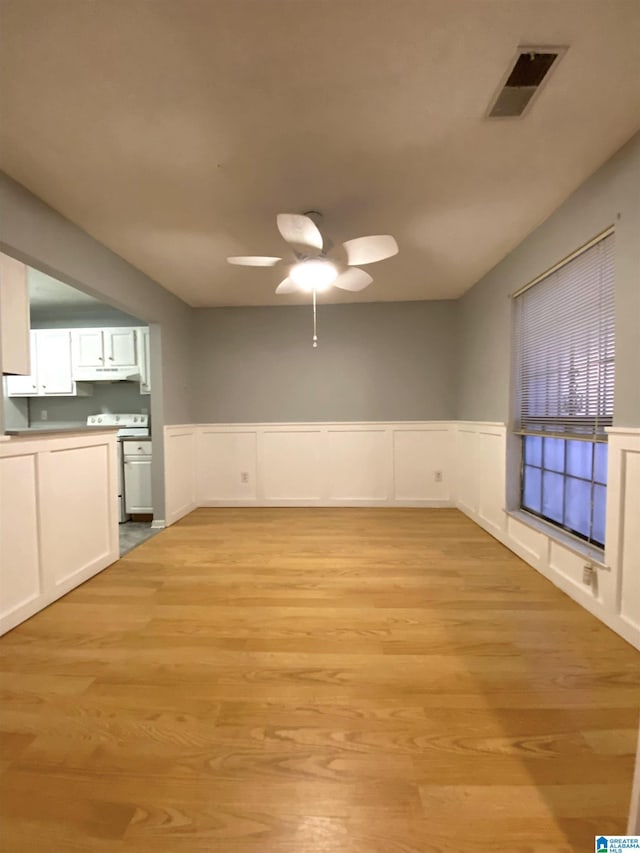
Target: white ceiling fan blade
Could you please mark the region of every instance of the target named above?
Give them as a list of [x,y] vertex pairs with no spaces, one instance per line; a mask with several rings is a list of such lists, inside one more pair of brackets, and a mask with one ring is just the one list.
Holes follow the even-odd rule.
[[280,283],[276,289],[276,294],[285,294],[294,292],[298,292],[300,289],[298,285],[291,279],[287,277]]
[[237,256],[227,258],[228,263],[235,265],[259,267],[268,267],[273,266],[283,259],[278,257],[262,256]]
[[323,246],[323,239],[319,230],[315,224],[308,216],[296,214],[285,214],[277,214],[277,226],[280,233],[285,240],[299,250],[303,251],[311,249],[322,250]]
[[343,246],[347,254],[347,261],[350,266],[357,265],[367,264],[383,260],[397,254],[399,250],[395,238],[390,235],[374,235],[354,239],[344,242]]
[[363,270],[356,268],[350,268],[339,275],[333,283],[334,286],[347,291],[356,292],[360,291],[367,287],[373,280],[372,276]]

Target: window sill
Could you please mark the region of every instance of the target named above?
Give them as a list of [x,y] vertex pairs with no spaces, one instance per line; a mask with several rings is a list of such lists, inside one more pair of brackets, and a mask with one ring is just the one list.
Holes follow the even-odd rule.
[[545,521],[523,510],[506,510],[507,516],[513,518],[523,524],[545,535],[558,544],[582,558],[586,559],[600,570],[611,571],[604,561],[604,551],[599,548],[581,540]]

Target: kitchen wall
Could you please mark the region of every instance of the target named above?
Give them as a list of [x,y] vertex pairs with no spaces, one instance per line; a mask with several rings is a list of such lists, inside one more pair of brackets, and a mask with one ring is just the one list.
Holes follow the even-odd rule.
[[[61,425],[86,424],[87,417],[92,414],[108,412],[117,413],[149,413],[150,395],[141,395],[139,391],[139,383],[121,381],[112,383],[93,383],[94,394],[88,397],[62,397],[30,398],[28,405],[30,425],[38,427]],[[46,415],[46,420],[41,419],[44,411]]]
[[312,349],[312,307],[307,306],[201,309],[195,311],[193,373],[195,423],[428,420],[450,419],[454,409],[456,343],[454,339],[456,304],[452,301],[413,302],[318,305],[318,349]]
[[509,422],[511,294],[608,227],[615,224],[616,236],[616,383],[614,423],[619,426],[640,426],[640,134],[638,134],[588,180],[552,215],[459,301],[457,339],[460,350],[460,367],[457,394],[457,418]]

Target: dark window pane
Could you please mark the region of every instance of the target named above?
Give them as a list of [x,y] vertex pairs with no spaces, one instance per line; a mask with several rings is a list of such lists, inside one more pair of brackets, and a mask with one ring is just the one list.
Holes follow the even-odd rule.
[[543,474],[543,489],[542,514],[547,517],[562,524],[563,517],[564,477],[560,474],[544,471]]
[[541,513],[541,469],[525,465],[523,475],[523,492],[522,499],[524,507],[537,513]]
[[604,545],[605,537],[606,505],[606,487],[597,485],[594,488],[593,524],[592,529],[592,538],[599,544]]
[[588,538],[590,534],[591,506],[591,483],[581,480],[567,477],[565,489],[565,522],[566,526]]
[[542,467],[542,438],[537,436],[525,436],[524,441],[524,456],[526,464]]
[[553,438],[544,438],[544,468],[560,472],[564,472],[565,440]]
[[573,476],[591,480],[592,476],[592,468],[593,446],[592,442],[580,441],[567,441],[567,473]]
[[594,480],[599,483],[606,484],[607,480],[608,445],[604,443],[596,443],[595,446],[594,471]]

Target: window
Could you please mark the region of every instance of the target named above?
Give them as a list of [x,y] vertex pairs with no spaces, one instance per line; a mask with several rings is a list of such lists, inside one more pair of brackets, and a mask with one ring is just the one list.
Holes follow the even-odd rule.
[[615,351],[614,322],[614,236],[612,232],[601,237],[520,292],[514,298],[515,316],[514,331],[516,421],[513,430],[522,437],[521,507],[595,545],[604,546],[607,460],[606,427],[612,424],[613,410]]

